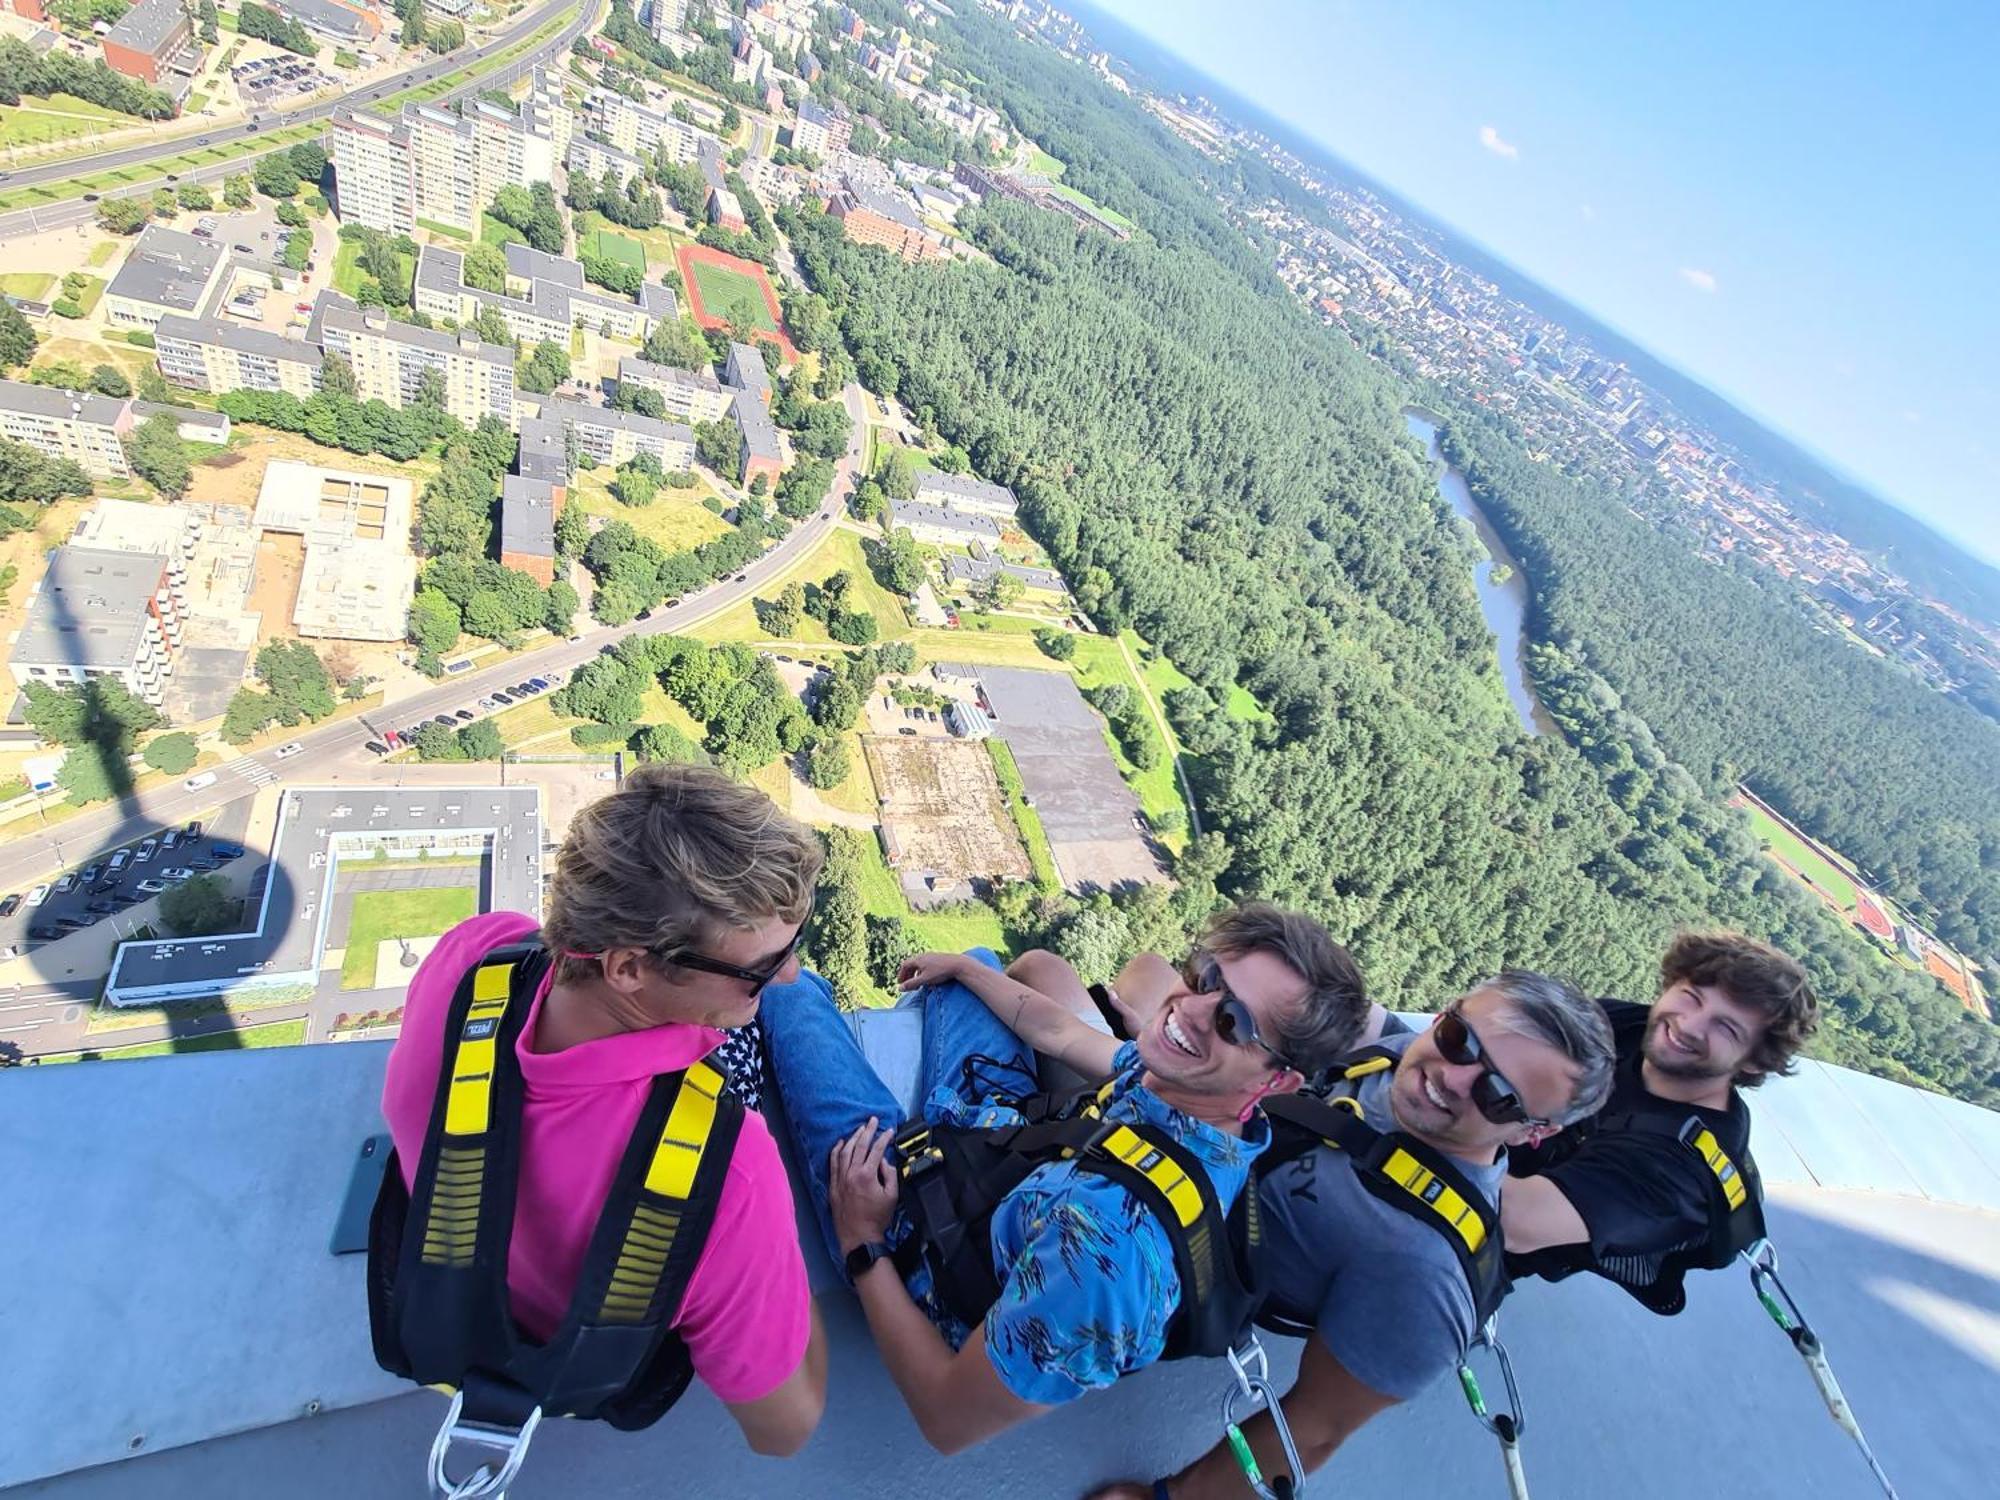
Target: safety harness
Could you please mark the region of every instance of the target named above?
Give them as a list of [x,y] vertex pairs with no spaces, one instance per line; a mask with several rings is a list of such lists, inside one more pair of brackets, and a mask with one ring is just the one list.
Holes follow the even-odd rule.
[[[1400,1131],[1379,1131],[1366,1122],[1359,1099],[1351,1094],[1327,1097],[1301,1093],[1264,1099],[1262,1106],[1273,1122],[1274,1142],[1257,1163],[1260,1176],[1312,1150],[1328,1146],[1347,1159],[1367,1192],[1434,1229],[1452,1250],[1463,1271],[1481,1326],[1491,1318],[1507,1288],[1498,1212],[1445,1154]],[[1367,1047],[1352,1054],[1333,1069],[1339,1083],[1357,1085],[1363,1078],[1395,1068],[1399,1054],[1384,1048]],[[1259,1320],[1275,1331],[1296,1333],[1306,1326],[1305,1318],[1288,1318],[1284,1309],[1270,1309]]]
[[[523,1086],[515,1044],[551,959],[537,940],[496,948],[463,978],[449,1010],[438,1090],[411,1190],[393,1156],[387,1165],[371,1222],[368,1281],[371,1333],[377,1362],[393,1373],[455,1394],[431,1454],[430,1479],[434,1495],[499,1496],[517,1473],[536,1425],[544,1414],[600,1419],[627,1431],[653,1424],[677,1401],[693,1375],[686,1348],[671,1326],[711,1225],[743,1115],[723,1073],[706,1061],[655,1079],[597,1221],[569,1307],[546,1343],[526,1338],[511,1316],[506,1277],[520,1159]],[[489,1449],[500,1456],[459,1480],[445,1473],[454,1442]]]
[[1000,1295],[991,1255],[991,1223],[1000,1202],[1039,1166],[1066,1160],[1125,1186],[1161,1226],[1171,1246],[1182,1293],[1168,1332],[1164,1359],[1220,1356],[1235,1348],[1252,1321],[1258,1303],[1248,1270],[1256,1231],[1255,1191],[1247,1185],[1230,1214],[1222,1212],[1204,1167],[1165,1131],[1143,1121],[1116,1121],[1103,1116],[1116,1088],[1115,1081],[1067,1098],[1039,1094],[1010,1102],[1027,1123],[990,1128],[915,1121],[895,1138],[903,1206],[916,1231],[895,1251],[898,1267],[906,1277],[920,1263],[928,1265],[941,1305],[962,1321],[975,1324]]

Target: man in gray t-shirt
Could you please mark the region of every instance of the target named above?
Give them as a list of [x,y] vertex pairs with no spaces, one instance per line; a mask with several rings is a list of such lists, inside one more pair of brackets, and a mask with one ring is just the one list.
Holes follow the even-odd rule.
[[[1473,1297],[1454,1251],[1433,1227],[1371,1193],[1340,1152],[1316,1148],[1276,1168],[1263,1177],[1260,1193],[1264,1250],[1257,1271],[1271,1308],[1294,1322],[1311,1325],[1342,1368],[1369,1388],[1396,1401],[1412,1399],[1457,1362],[1477,1331]],[[1354,1094],[1367,1124],[1384,1133],[1399,1128],[1391,1110],[1392,1073],[1380,1071],[1334,1092]],[[1457,1159],[1454,1164],[1495,1210],[1506,1159],[1482,1163]],[[1400,1056],[1417,1038],[1407,1033],[1383,1037],[1381,1047]]]
[[[1273,1310],[1314,1328],[1301,1355],[1298,1378],[1282,1404],[1307,1473],[1321,1467],[1345,1439],[1379,1411],[1416,1395],[1460,1358],[1475,1330],[1473,1300],[1458,1259],[1435,1229],[1368,1193],[1342,1153],[1324,1144],[1268,1172],[1260,1190],[1265,1250],[1258,1277],[1271,1290]],[[1472,989],[1417,1036],[1384,1036],[1381,1045],[1399,1056],[1394,1068],[1359,1080],[1357,1096],[1369,1125],[1400,1132],[1449,1157],[1471,1186],[1497,1194],[1507,1145],[1541,1140],[1599,1107],[1612,1079],[1612,1039],[1600,1009],[1565,983],[1533,974],[1509,972]],[[1094,1500],[1236,1500],[1249,1492],[1228,1443],[1220,1443],[1185,1471],[1155,1485],[1119,1484],[1100,1490]],[[1242,1428],[1266,1476],[1285,1472],[1285,1459],[1268,1413],[1260,1413]]]

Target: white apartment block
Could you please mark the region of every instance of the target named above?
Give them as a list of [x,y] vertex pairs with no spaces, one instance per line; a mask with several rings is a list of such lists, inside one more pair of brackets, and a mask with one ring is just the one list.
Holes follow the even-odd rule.
[[653,391],[661,395],[667,416],[680,422],[689,423],[720,420],[729,414],[735,392],[706,371],[689,371],[627,356],[619,361],[617,380],[620,387],[630,386]]
[[123,401],[92,393],[74,393],[45,386],[0,380],[0,438],[29,447],[47,456],[72,460],[96,478],[123,478],[131,473],[118,436],[128,422],[128,405]]
[[481,342],[468,331],[454,335],[391,321],[380,308],[360,309],[346,297],[324,293],[315,314],[311,337],[327,351],[348,359],[361,400],[378,399],[399,409],[416,403],[427,370],[437,369],[443,378],[445,411],[468,427],[490,414],[514,430],[517,425],[513,349]]
[[9,663],[18,683],[40,682],[53,687],[105,676],[116,677],[135,695],[156,706],[162,702],[180,643],[184,610],[179,559],[153,553],[65,546],[49,554],[46,572],[29,605],[27,619],[13,646]]
[[564,399],[552,398],[543,403],[541,421],[558,425],[574,438],[579,453],[588,455],[600,465],[617,467],[642,452],[651,453],[664,472],[685,471],[693,467],[695,452],[693,430],[686,425]]
[[462,114],[434,105],[407,105],[394,122],[359,113],[336,115],[333,124],[335,174],[341,217],[384,232],[409,233],[421,219],[461,230],[477,231],[480,215],[504,187],[530,188],[537,183],[552,183],[560,155],[558,137],[568,131],[567,111],[538,92],[525,102],[520,115],[485,100],[467,100]]
[[602,89],[593,91],[585,100],[585,124],[617,149],[630,155],[651,158],[663,147],[669,160],[684,165],[695,161],[705,133],[689,123],[612,92]]
[[608,171],[615,174],[619,185],[622,189],[635,178],[643,178],[647,170],[647,163],[636,156],[585,136],[575,136],[569,145],[566,164],[571,176],[586,175],[601,182]]
[[526,343],[550,340],[567,346],[572,328],[580,326],[614,337],[642,341],[658,321],[678,316],[678,301],[670,290],[656,282],[642,282],[637,300],[587,284],[578,261],[546,254],[516,243],[503,247],[508,264],[507,291],[492,292],[466,285],[463,278],[464,254],[459,251],[429,244],[420,253],[415,273],[414,306],[432,318],[449,318],[462,325],[473,320],[483,306],[495,309],[506,322],[512,336]]
[[283,391],[305,400],[319,389],[323,355],[316,345],[259,329],[213,319],[198,319],[170,316],[161,318],[155,330],[157,364],[163,376],[178,385],[218,394],[240,389],[266,392]]

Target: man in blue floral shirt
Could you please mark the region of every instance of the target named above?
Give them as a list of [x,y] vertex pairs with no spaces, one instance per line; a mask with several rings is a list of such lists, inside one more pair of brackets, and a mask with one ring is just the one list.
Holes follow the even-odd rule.
[[[912,1232],[887,1148],[902,1116],[891,1092],[871,1070],[824,981],[807,973],[795,984],[766,992],[763,1014],[769,1060],[831,1255],[855,1271],[854,1283],[882,1357],[927,1439],[942,1452],[956,1452],[1159,1359],[1181,1294],[1168,1234],[1134,1192],[1070,1161],[1040,1165],[1001,1202],[991,1221],[990,1256],[1000,1295],[974,1327],[941,1308],[921,1267],[905,1282],[884,1252]],[[1218,1205],[1229,1209],[1270,1136],[1257,1101],[1295,1088],[1349,1048],[1368,1010],[1360,975],[1347,955],[1310,919],[1262,905],[1238,908],[1212,923],[1177,989],[1133,1042],[1121,1044],[1048,997],[1004,975],[990,953],[922,955],[903,964],[900,983],[924,1007],[923,1116],[930,1121],[997,1126],[1021,1122],[1010,1101],[1035,1092],[1034,1052],[1049,1054],[1087,1077],[1114,1080],[1104,1118],[1165,1130],[1206,1171]]]

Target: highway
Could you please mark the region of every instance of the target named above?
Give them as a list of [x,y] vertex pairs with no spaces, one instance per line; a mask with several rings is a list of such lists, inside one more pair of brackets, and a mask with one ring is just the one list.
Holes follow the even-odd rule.
[[[242,122],[17,171],[0,181],[0,189],[13,189],[141,164],[203,145],[218,147],[242,141],[255,142],[263,133],[330,118],[337,111],[373,103],[446,74],[460,71],[493,57],[572,6],[579,6],[575,19],[546,42],[512,60],[504,70],[475,77],[439,98],[450,99],[516,80],[530,69],[564,52],[595,21],[599,0],[549,0],[489,42],[445,57],[438,57],[352,93],[340,94],[291,111],[265,110]],[[81,197],[0,215],[0,238],[85,222],[94,215],[96,206]],[[262,151],[179,174],[183,181],[214,181],[248,168]],[[130,183],[116,189],[112,197],[143,193],[165,182],[165,173],[160,178]]]
[[[192,792],[182,783],[147,790],[0,846],[0,893],[24,891],[63,868],[81,868],[119,847],[249,798],[261,786],[280,781],[304,785],[342,776],[365,775],[382,763],[364,744],[379,735],[369,726],[400,727],[463,708],[475,709],[477,699],[553,668],[569,673],[625,637],[687,632],[757,593],[819,546],[836,528],[865,453],[866,427],[860,388],[850,383],[841,396],[852,421],[847,451],[837,463],[833,485],[820,509],[733,577],[684,596],[678,606],[657,608],[650,619],[614,629],[588,626],[577,641],[558,640],[486,667],[460,673],[360,716],[344,718],[296,734],[300,751],[279,761],[276,744],[217,766],[215,783]],[[40,973],[43,983],[0,990],[0,1041],[12,1041],[27,1055],[73,1050],[79,1043],[83,1013],[74,1009],[79,994],[96,995],[101,978]],[[255,829],[247,832],[254,856],[262,844]],[[394,775],[384,766],[372,780]]]

